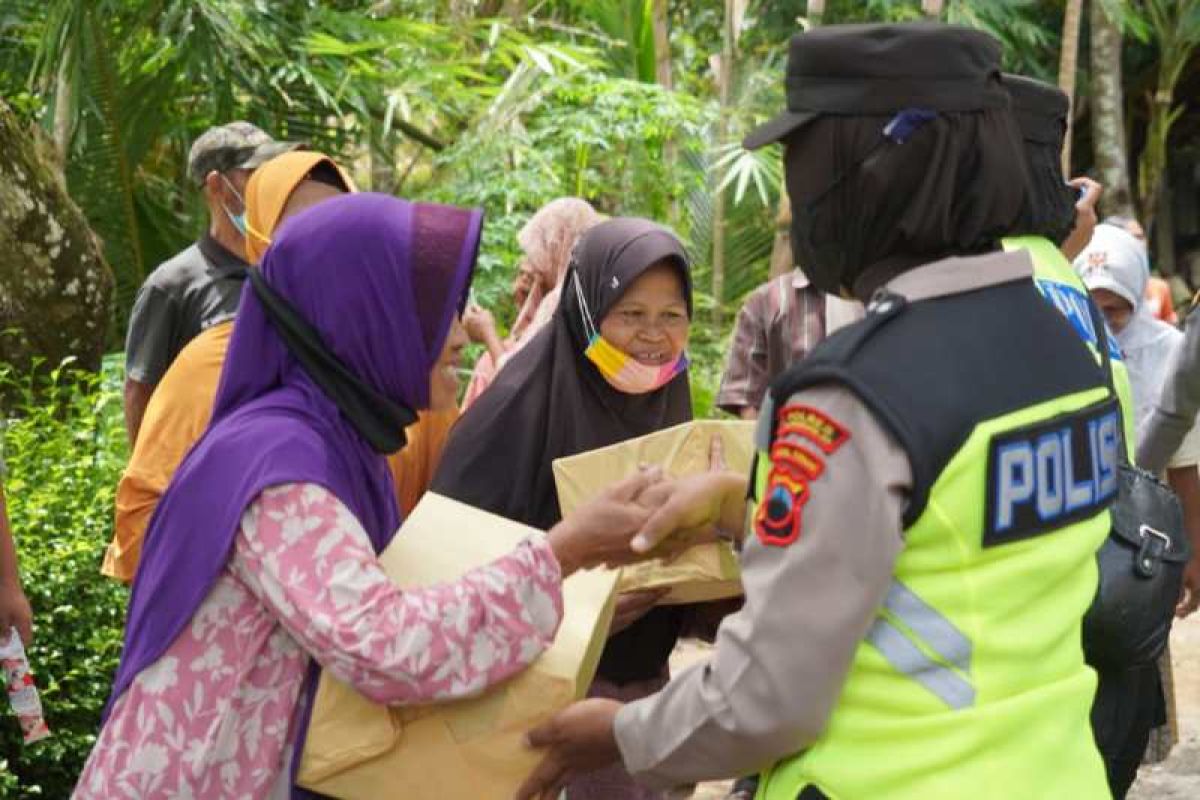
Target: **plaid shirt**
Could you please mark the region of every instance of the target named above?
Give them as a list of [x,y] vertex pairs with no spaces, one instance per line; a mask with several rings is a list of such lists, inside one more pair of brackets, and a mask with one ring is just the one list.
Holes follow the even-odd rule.
[[807,355],[826,335],[826,296],[811,286],[799,269],[761,285],[750,294],[739,313],[726,367],[716,401],[721,409],[737,415],[745,407],[758,408],[771,381],[791,364]]

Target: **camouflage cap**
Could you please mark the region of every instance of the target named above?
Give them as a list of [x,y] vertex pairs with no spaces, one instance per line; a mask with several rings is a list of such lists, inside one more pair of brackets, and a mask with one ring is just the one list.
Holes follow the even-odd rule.
[[247,121],[236,121],[208,129],[195,141],[190,149],[188,161],[188,175],[195,183],[202,184],[210,171],[224,172],[234,169],[254,169],[277,155],[300,147],[300,143],[276,141],[261,129]]

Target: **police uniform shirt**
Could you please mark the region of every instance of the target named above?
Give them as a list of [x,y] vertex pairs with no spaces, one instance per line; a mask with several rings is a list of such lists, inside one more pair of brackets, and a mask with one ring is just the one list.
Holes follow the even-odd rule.
[[[826,458],[820,476],[810,482],[797,539],[786,546],[764,545],[753,532],[747,532],[741,563],[746,602],[742,611],[727,618],[719,629],[712,659],[678,675],[659,694],[625,705],[616,717],[615,734],[626,768],[644,785],[664,788],[752,773],[808,746],[820,737],[836,704],[856,650],[870,628],[890,586],[896,561],[904,545],[902,517],[913,476],[906,453],[854,393],[840,385],[828,384],[797,392],[787,404],[807,407],[835,422],[849,435]],[[964,292],[1032,276],[1032,263],[1026,251],[947,259],[918,268],[893,279],[887,289],[912,301]]]
[[1167,376],[1157,403],[1139,432],[1136,462],[1140,466],[1155,473],[1174,465],[1171,457],[1178,451],[1191,429],[1197,425],[1197,415],[1200,410],[1200,315],[1191,312],[1187,318],[1183,341],[1176,350],[1166,372]]

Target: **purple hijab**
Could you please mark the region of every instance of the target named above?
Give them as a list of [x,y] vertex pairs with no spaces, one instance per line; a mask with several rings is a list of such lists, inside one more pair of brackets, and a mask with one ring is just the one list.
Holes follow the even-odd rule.
[[[244,509],[268,486],[296,482],[319,483],[338,497],[362,523],[377,553],[385,547],[401,522],[386,458],[375,452],[290,354],[268,320],[255,292],[247,285],[224,365],[210,425],[176,472],[148,527],[129,606],[123,654],[106,713],[139,673],[160,658],[192,618],[228,561]],[[324,343],[358,378],[392,401],[418,410],[429,407],[429,373],[439,357],[454,316],[461,311],[475,262],[481,232],[482,212],[429,204],[413,204],[389,196],[363,193],[332,198],[291,218],[279,231],[261,263],[266,281],[318,332]],[[309,696],[315,688],[315,669],[310,669]],[[302,744],[307,725],[306,718],[297,739]]]

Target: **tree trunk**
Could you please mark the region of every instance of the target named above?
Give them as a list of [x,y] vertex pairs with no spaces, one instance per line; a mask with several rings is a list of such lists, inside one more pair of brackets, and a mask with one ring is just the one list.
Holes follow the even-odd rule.
[[1068,129],[1065,136],[1062,156],[1064,174],[1071,175],[1071,156],[1073,129],[1073,116],[1075,104],[1075,92],[1079,39],[1083,0],[1067,0],[1064,16],[1058,85],[1069,99],[1071,108],[1068,114]]
[[[769,273],[772,278],[785,274],[795,267],[795,261],[790,239],[792,216],[792,210],[789,197],[785,186],[781,186],[779,194],[779,207],[776,219],[775,234],[769,264]],[[806,10],[806,18],[811,28],[820,26],[825,10],[825,0],[808,0]]]
[[381,152],[382,148],[387,147],[387,143],[379,143],[374,146],[367,145],[367,158],[369,169],[371,191],[383,193],[394,193],[396,189],[396,174],[395,147],[391,148],[393,154],[391,157]]
[[75,357],[84,368],[98,370],[110,328],[113,277],[102,256],[100,246],[80,209],[71,200],[50,151],[52,146],[34,131],[22,125],[4,102],[0,101],[0,165],[0,254],[0,330],[12,332],[0,337],[0,360],[20,370],[28,370],[36,358],[43,358],[47,366],[57,366],[64,358]]
[[[669,0],[652,0],[652,9],[653,41],[655,54],[656,82],[668,91],[673,91],[672,63],[669,36]],[[675,174],[675,166],[678,162],[678,148],[675,139],[668,135],[664,141],[662,155],[668,174]],[[672,228],[678,228],[680,224],[680,208],[679,197],[672,191],[667,211],[668,221]]]
[[56,87],[54,95],[53,120],[53,136],[55,151],[60,167],[66,164],[72,129],[72,111],[74,86],[68,74],[70,59],[69,55],[64,57],[56,77]]
[[1169,172],[1164,172],[1161,179],[1159,191],[1159,202],[1157,210],[1157,216],[1151,238],[1154,255],[1154,265],[1161,274],[1168,277],[1178,274],[1175,247],[1175,229],[1172,190]]
[[1153,237],[1161,193],[1162,180],[1167,166],[1167,143],[1171,126],[1176,116],[1171,109],[1171,90],[1164,91],[1160,89],[1153,93],[1148,93],[1147,102],[1149,113],[1145,144],[1139,159],[1138,190],[1141,221],[1148,237]]
[[653,0],[653,35],[655,51],[656,75],[657,82],[667,90],[673,90],[672,66],[669,36],[668,0]]
[[1104,215],[1135,216],[1128,165],[1123,108],[1122,71],[1121,67],[1122,35],[1119,26],[1111,19],[1102,2],[1093,0],[1090,7],[1091,65],[1091,121],[1094,159],[1098,172],[1097,178],[1104,187],[1100,205]]
[[795,267],[790,238],[792,211],[789,198],[785,189],[780,190],[779,209],[776,219],[775,235],[769,265],[769,273],[772,278],[786,274]]
[[1162,196],[1161,188],[1169,159],[1168,145],[1171,129],[1186,107],[1173,103],[1174,92],[1182,73],[1200,42],[1200,0],[1148,0],[1141,6],[1152,28],[1154,40],[1159,48],[1156,85],[1146,96],[1149,114],[1145,144],[1138,163],[1138,195],[1142,222],[1148,236],[1152,235],[1159,202]]
[[824,14],[826,5],[825,0],[807,0],[806,13],[806,18],[812,28],[820,25]]
[[[717,142],[722,144],[728,139],[728,109],[731,95],[735,40],[735,20],[737,0],[725,0],[725,11],[723,24],[722,51],[718,61],[717,79],[718,83],[719,113],[717,128]],[[725,257],[726,189],[716,191],[713,205],[712,264],[713,323],[719,326],[722,319],[724,296],[726,261]]]

